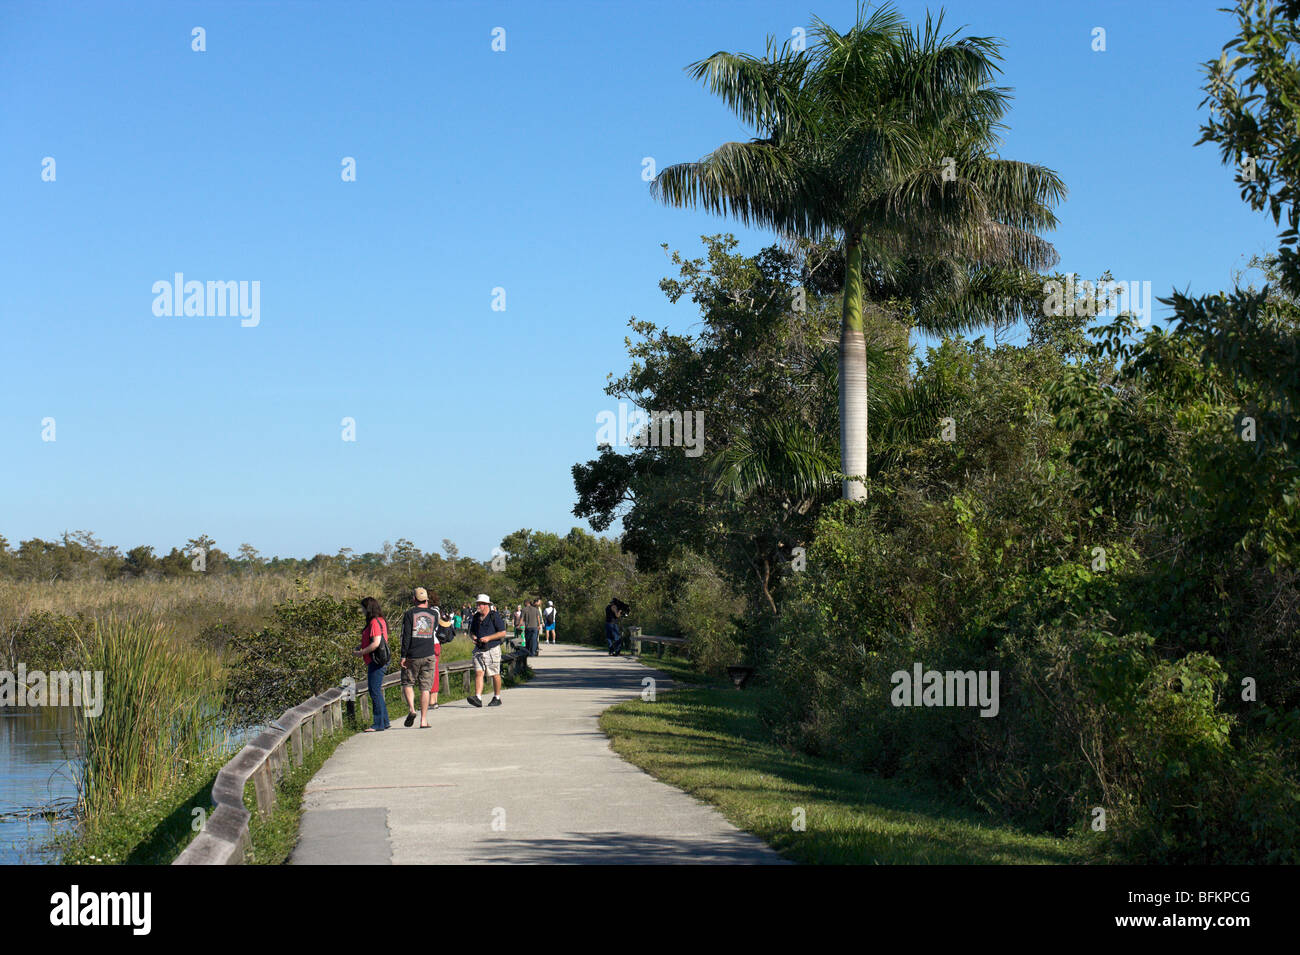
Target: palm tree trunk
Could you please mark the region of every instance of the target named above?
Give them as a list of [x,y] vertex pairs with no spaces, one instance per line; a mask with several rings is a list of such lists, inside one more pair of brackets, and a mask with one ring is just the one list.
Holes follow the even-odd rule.
[[849,500],[865,500],[867,496],[866,478],[868,458],[867,430],[868,424],[868,402],[863,311],[864,288],[861,270],[862,252],[860,235],[851,229],[846,236],[846,269],[839,354],[839,395],[842,471],[846,476],[842,484],[842,497]]

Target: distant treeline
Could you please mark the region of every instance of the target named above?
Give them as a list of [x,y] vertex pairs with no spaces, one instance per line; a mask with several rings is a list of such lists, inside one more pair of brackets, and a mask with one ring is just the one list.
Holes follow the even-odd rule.
[[264,557],[250,544],[242,543],[233,555],[217,546],[212,538],[203,533],[160,555],[151,545],[140,545],[125,551],[102,542],[92,532],[80,530],[63,533],[57,541],[36,537],[20,542],[16,549],[0,534],[0,576],[21,580],[42,580],[146,578],[178,577],[199,572],[225,574],[333,571],[362,573],[379,572],[390,566],[423,567],[432,561],[460,560],[455,544],[444,538],[443,547],[446,557],[435,553],[425,554],[411,542],[400,538],[396,544],[385,543],[382,551],[356,554],[348,547],[333,555],[319,554],[309,558]]

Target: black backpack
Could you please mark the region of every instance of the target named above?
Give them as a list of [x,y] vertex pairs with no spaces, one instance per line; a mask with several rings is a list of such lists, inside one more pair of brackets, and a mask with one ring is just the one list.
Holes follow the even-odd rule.
[[[381,637],[378,647],[370,653],[372,665],[374,665],[386,667],[391,660],[391,654],[386,637],[381,635]],[[386,631],[386,623],[384,628]]]
[[439,607],[433,607],[436,624],[435,625],[435,632],[439,645],[445,644],[451,642],[455,636],[455,631],[454,624],[446,627],[442,626],[441,621],[449,616]]

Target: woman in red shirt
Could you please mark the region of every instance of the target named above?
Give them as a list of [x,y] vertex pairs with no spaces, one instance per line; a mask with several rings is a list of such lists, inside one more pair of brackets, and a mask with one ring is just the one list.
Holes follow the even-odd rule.
[[367,684],[371,698],[374,721],[372,728],[367,728],[365,732],[385,731],[390,725],[382,686],[386,667],[372,662],[371,652],[379,648],[381,641],[386,643],[388,638],[388,627],[377,600],[371,596],[361,599],[361,605],[366,614],[366,623],[363,629],[361,647],[353,652],[363,658],[367,665]]

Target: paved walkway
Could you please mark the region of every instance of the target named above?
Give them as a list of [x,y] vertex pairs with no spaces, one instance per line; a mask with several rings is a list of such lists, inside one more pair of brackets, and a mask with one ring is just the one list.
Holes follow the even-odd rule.
[[662,691],[671,681],[627,657],[614,658],[597,648],[559,644],[542,648],[529,683],[504,691],[501,707],[476,709],[461,699],[430,714],[431,729],[403,728],[404,705],[391,710],[393,729],[382,734],[358,734],[342,743],[306,788],[300,840],[290,860],[293,864],[426,863],[775,863],[784,861],[758,838],[735,828],[715,809],[653,778],[616,756],[596,722],[601,710],[640,695],[643,677],[654,674]]

